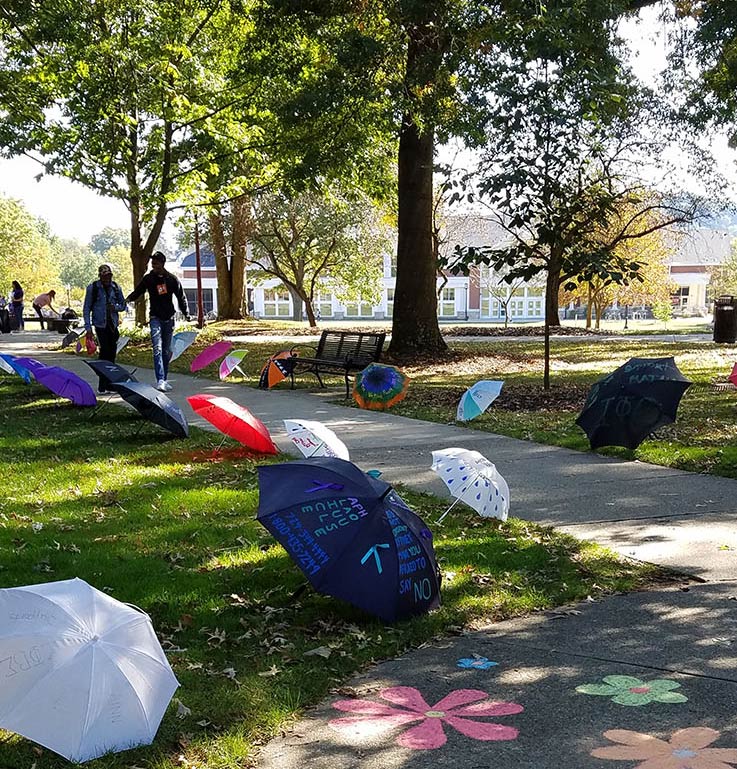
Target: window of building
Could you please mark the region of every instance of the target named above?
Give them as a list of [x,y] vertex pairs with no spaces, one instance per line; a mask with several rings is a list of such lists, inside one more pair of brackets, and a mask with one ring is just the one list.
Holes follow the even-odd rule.
[[394,299],[395,289],[391,288],[386,288],[386,317],[390,318],[393,317]]
[[524,299],[517,298],[513,298],[509,303],[509,314],[512,319],[525,317],[525,303]]
[[536,297],[543,297],[544,290],[542,287],[527,287],[527,298]]
[[[195,318],[198,314],[197,289],[184,289],[185,296],[189,307],[190,314]],[[214,310],[214,290],[211,288],[202,288],[203,306],[203,313],[206,314]]]
[[683,308],[687,306],[689,302],[690,286],[681,286],[672,296],[672,303],[674,307]]
[[449,317],[456,316],[456,288],[446,288],[442,289],[439,305],[439,315],[442,317]]
[[527,299],[527,315],[530,317],[542,317],[542,299]]
[[282,288],[264,289],[264,317],[289,317],[291,314],[291,305],[289,292]]
[[332,306],[332,294],[329,292],[320,291],[317,295],[315,302],[316,311],[318,312],[321,318],[332,317],[333,313]]
[[373,317],[373,305],[369,302],[360,299],[355,302],[349,302],[345,304],[345,313],[346,317]]

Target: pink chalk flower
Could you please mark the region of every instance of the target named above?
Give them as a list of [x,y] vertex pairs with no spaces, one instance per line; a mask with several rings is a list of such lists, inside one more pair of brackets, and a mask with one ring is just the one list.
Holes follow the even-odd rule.
[[431,706],[424,699],[420,692],[412,687],[394,687],[382,690],[379,695],[382,699],[401,707],[395,708],[383,703],[358,699],[336,701],[332,706],[338,710],[358,714],[354,717],[337,718],[329,722],[330,727],[349,738],[371,738],[400,727],[420,722],[397,737],[397,743],[403,747],[420,750],[440,748],[448,741],[442,724],[448,724],[462,734],[473,739],[487,741],[514,740],[518,735],[518,729],[496,723],[474,720],[479,717],[512,715],[522,712],[523,707],[517,703],[488,701],[488,694],[484,691],[468,689],[456,690]]

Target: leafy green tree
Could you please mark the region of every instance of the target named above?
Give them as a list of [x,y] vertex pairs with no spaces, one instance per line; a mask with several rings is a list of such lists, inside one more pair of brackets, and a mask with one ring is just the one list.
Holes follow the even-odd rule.
[[710,271],[708,291],[711,297],[715,298],[721,295],[733,295],[737,296],[737,242],[733,241],[729,255],[722,264],[714,267]]
[[102,256],[113,247],[119,247],[130,248],[130,232],[124,229],[120,228],[105,227],[99,232],[92,236],[88,247],[94,252]]
[[251,242],[254,279],[276,276],[289,291],[293,299],[295,320],[301,320],[303,305],[311,326],[315,326],[314,301],[319,290],[328,286],[341,301],[363,299],[378,301],[384,254],[389,246],[380,212],[365,197],[350,196],[334,189],[326,193],[306,192],[294,197],[274,193],[260,197],[256,203]]
[[98,267],[101,261],[101,257],[93,252],[88,246],[77,240],[55,238],[53,242],[54,256],[59,266],[59,278],[62,285],[77,289],[84,289],[93,280],[97,278]]
[[8,294],[12,280],[17,280],[23,287],[29,302],[35,295],[58,285],[58,270],[52,255],[51,245],[45,233],[47,229],[45,224],[30,214],[20,201],[0,196],[0,292]]

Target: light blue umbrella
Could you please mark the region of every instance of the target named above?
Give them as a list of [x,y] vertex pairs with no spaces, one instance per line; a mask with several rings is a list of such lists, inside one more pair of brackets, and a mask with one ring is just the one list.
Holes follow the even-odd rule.
[[[31,373],[28,368],[27,368],[20,363],[16,361],[15,356],[8,354],[0,354],[0,358],[11,368],[13,372],[19,376],[28,384],[30,384],[33,378]],[[3,365],[3,370],[7,371],[7,367]]]
[[176,360],[195,340],[197,336],[197,333],[192,331],[184,331],[173,334],[171,347],[172,353],[171,361]]
[[480,416],[499,395],[503,385],[503,381],[497,380],[481,380],[468,389],[463,395],[460,400],[457,409],[457,415],[456,419],[459,421],[468,421]]

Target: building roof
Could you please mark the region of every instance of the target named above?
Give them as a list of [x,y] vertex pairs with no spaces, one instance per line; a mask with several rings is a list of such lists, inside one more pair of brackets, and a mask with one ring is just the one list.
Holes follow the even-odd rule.
[[473,213],[462,215],[453,215],[445,217],[441,229],[439,251],[445,256],[450,257],[457,246],[464,247],[500,247],[509,242],[511,237],[493,218],[481,216]]
[[[215,255],[209,246],[202,245],[200,249],[200,253],[201,269],[211,269],[215,268]],[[181,269],[196,269],[196,255],[194,251],[184,256],[179,265]]]
[[685,232],[680,236],[676,249],[667,261],[671,265],[713,266],[724,263],[730,253],[733,237],[728,231],[709,229],[699,229]]

